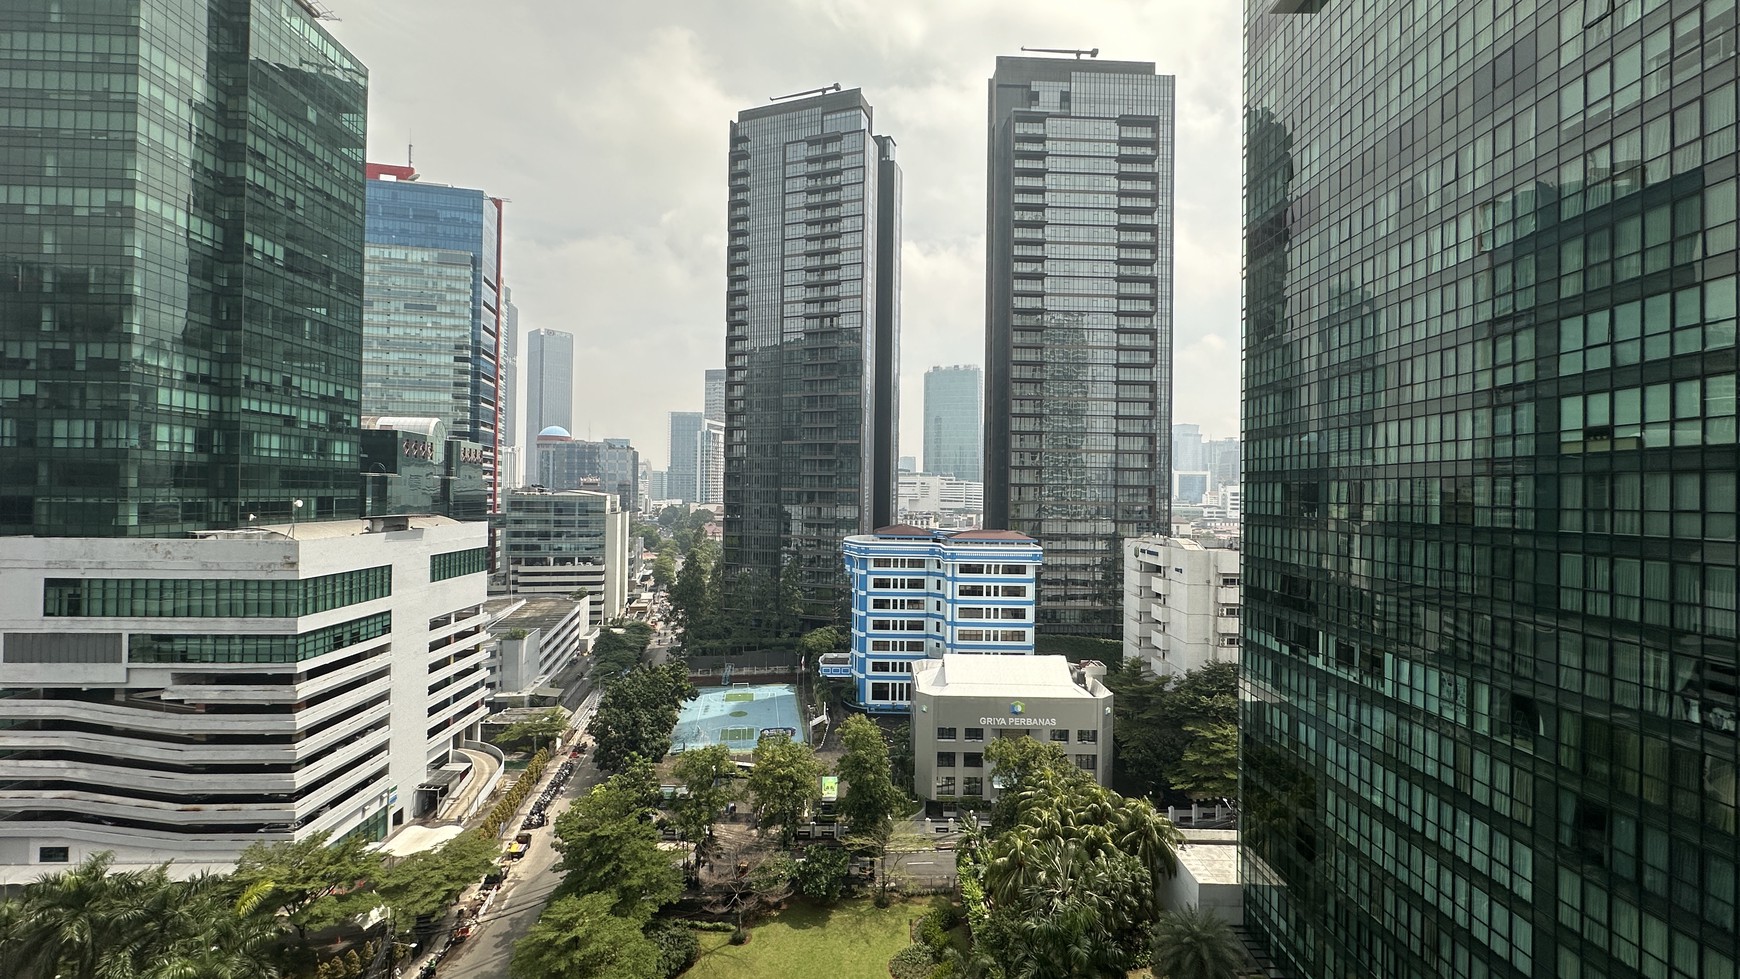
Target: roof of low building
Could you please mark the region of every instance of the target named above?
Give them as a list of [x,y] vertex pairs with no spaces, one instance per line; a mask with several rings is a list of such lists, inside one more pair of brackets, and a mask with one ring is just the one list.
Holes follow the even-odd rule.
[[546,636],[580,608],[580,603],[565,597],[549,596],[524,596],[519,598],[499,599],[486,602],[486,611],[500,615],[488,627],[492,634],[499,636],[514,629],[543,629]]
[[1008,530],[977,529],[961,531],[947,538],[952,541],[966,542],[971,541],[1007,541],[1036,542],[1034,538],[1016,531]]
[[923,663],[915,667],[914,683],[916,690],[933,695],[1091,699],[1096,695],[1076,681],[1072,667],[1066,657],[1058,655],[985,655],[950,653],[942,657],[940,666],[926,670]]
[[878,528],[872,532],[875,537],[918,538],[928,540],[932,538],[932,531],[905,524],[896,524]]

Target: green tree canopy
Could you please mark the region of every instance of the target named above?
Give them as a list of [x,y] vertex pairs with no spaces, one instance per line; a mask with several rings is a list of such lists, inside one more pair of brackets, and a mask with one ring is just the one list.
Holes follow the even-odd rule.
[[782,734],[769,734],[761,738],[754,752],[754,769],[748,781],[748,789],[754,799],[762,826],[779,828],[787,845],[794,837],[797,824],[820,797],[820,778],[826,770],[809,745]]
[[[1234,782],[1233,791],[1205,793],[1199,797],[1231,797],[1236,794],[1236,765],[1218,768],[1212,764],[1217,755],[1224,760],[1225,726],[1237,726],[1237,665],[1232,663],[1211,663],[1176,678],[1147,676],[1140,662],[1132,659],[1108,675],[1105,682],[1114,693],[1116,767],[1118,788],[1126,794],[1162,797],[1167,793],[1194,794],[1177,781],[1181,775],[1193,785],[1224,785],[1229,778]],[[1195,761],[1187,766],[1183,758],[1195,746]]]
[[863,714],[852,714],[842,726],[839,733],[844,751],[837,764],[837,773],[846,784],[846,793],[839,803],[839,812],[854,833],[872,833],[891,818],[906,800],[903,793],[896,789],[892,780],[892,766],[887,745],[878,726]]
[[330,843],[330,833],[320,832],[300,840],[253,844],[243,851],[230,878],[237,891],[259,893],[261,904],[283,913],[300,938],[310,930],[333,924],[370,906],[373,898],[358,891],[362,885],[377,878],[382,868],[380,855],[367,851],[367,842],[360,834],[347,836],[336,843]]
[[586,730],[596,743],[594,761],[600,771],[609,774],[623,771],[635,756],[656,762],[670,749],[670,733],[679,716],[681,703],[698,695],[689,680],[686,666],[678,661],[655,667],[644,665],[633,668],[606,687],[594,717]]
[[507,747],[531,743],[534,749],[558,737],[567,730],[570,718],[569,713],[561,708],[553,707],[535,716],[510,725],[493,739],[498,746]]
[[468,885],[477,881],[491,870],[499,853],[498,841],[480,831],[474,830],[459,835],[434,849],[411,854],[380,873],[376,888],[381,901],[394,911],[396,925],[400,930],[409,929],[419,916],[436,915],[445,911]]
[[734,798],[736,766],[729,748],[723,745],[711,745],[699,748],[691,748],[679,756],[672,770],[673,775],[687,792],[676,802],[673,820],[685,839],[698,844],[703,839],[725,805]]
[[1236,798],[1239,786],[1238,767],[1238,729],[1228,722],[1191,722],[1184,727],[1188,740],[1171,781],[1174,789],[1197,799]]
[[1173,979],[1236,979],[1243,974],[1247,960],[1241,944],[1226,920],[1213,913],[1187,906],[1184,910],[1162,914],[1152,930],[1152,962],[1154,974]]
[[516,942],[509,968],[510,979],[660,979],[658,946],[641,933],[645,917],[618,913],[609,894],[592,893],[557,898],[522,939]]
[[659,847],[659,834],[652,821],[658,788],[651,764],[639,759],[625,771],[594,787],[555,819],[556,847],[563,855],[564,893],[609,894],[618,913],[644,917],[681,894],[682,880],[669,852]]

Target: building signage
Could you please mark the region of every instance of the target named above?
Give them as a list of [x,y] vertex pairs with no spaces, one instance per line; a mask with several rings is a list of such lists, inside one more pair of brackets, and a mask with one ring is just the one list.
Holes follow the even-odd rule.
[[1057,720],[1053,718],[1032,717],[1016,715],[1005,717],[983,717],[979,719],[981,726],[996,727],[1057,727]]

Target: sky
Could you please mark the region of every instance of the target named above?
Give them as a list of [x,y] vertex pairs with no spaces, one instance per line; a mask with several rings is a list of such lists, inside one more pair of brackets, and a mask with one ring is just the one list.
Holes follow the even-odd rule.
[[727,131],[737,113],[776,96],[833,84],[862,89],[875,111],[874,130],[895,139],[904,176],[901,363],[901,455],[922,456],[922,378],[932,365],[983,364],[987,81],[998,55],[1018,55],[1020,47],[1099,48],[1103,59],[1150,61],[1177,78],[1176,162],[1174,422],[1197,422],[1210,437],[1237,435],[1240,342],[1240,4],[1142,0],[664,0],[658,3],[555,0],[324,0],[339,18],[326,25],[370,70],[369,159],[403,164],[409,143],[421,178],[506,197],[504,272],[525,331],[547,327],[576,335],[575,436],[628,438],[657,469],[668,461],[668,411],[702,409],[704,369],[723,366]]

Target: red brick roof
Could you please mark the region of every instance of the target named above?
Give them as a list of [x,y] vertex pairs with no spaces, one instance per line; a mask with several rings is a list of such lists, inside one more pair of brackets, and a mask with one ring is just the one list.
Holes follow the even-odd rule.
[[948,539],[956,541],[1023,541],[1034,542],[1033,538],[1021,533],[1009,530],[997,530],[980,529],[964,531],[953,535]]

